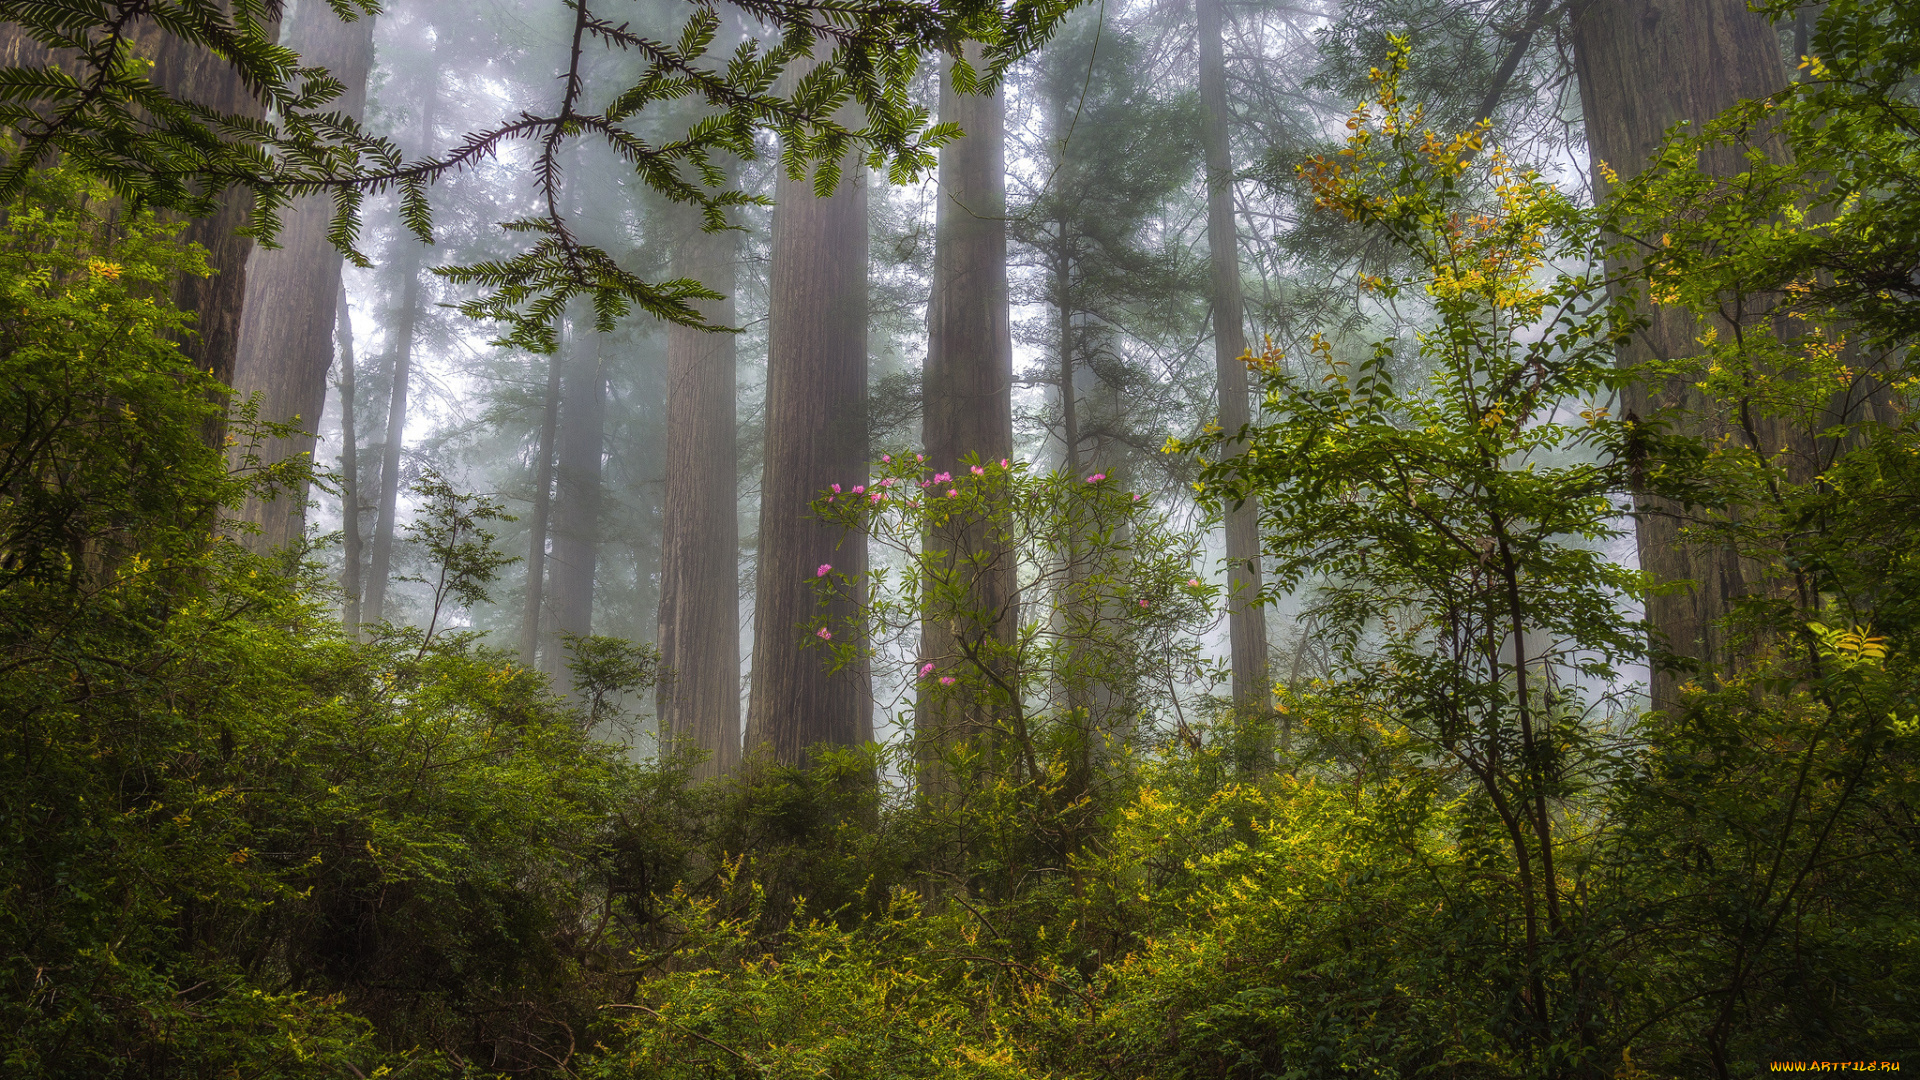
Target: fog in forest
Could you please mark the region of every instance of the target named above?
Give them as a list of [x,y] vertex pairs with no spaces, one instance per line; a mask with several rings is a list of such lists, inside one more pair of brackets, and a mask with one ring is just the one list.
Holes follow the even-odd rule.
[[[1014,453],[1044,470],[1064,466],[1059,370],[1064,320],[1068,323],[1083,472],[1109,470],[1170,508],[1185,528],[1206,529],[1206,512],[1192,501],[1193,463],[1159,453],[1168,436],[1189,438],[1217,416],[1198,58],[1190,10],[1167,4],[1112,3],[1075,9],[1046,46],[1013,67],[1004,86],[1008,317],[1012,331]],[[414,509],[406,486],[426,469],[501,500],[518,520],[497,527],[501,549],[521,556],[482,603],[456,617],[505,649],[525,643],[527,576],[551,358],[492,344],[493,329],[452,309],[478,294],[432,277],[430,267],[495,258],[507,245],[496,225],[525,211],[532,148],[507,143],[494,160],[432,189],[436,245],[427,249],[403,230],[391,199],[371,202],[363,241],[379,264],[343,275],[356,369],[356,435],[363,546],[379,528],[403,527]],[[1236,8],[1225,30],[1235,241],[1243,275],[1245,341],[1298,351],[1308,333],[1330,326],[1351,346],[1382,336],[1412,337],[1430,315],[1420,303],[1380,304],[1351,285],[1381,254],[1310,219],[1292,167],[1338,140],[1353,101],[1366,92],[1364,52],[1400,14],[1392,8],[1336,5]],[[636,313],[601,335],[577,304],[561,328],[560,437],[547,450],[546,592],[535,663],[560,671],[558,629],[656,642],[667,456],[666,324]],[[550,99],[567,58],[568,13],[540,5],[392,4],[375,23],[367,125],[418,156]],[[1464,91],[1506,74],[1494,106],[1508,153],[1590,198],[1576,89],[1542,33],[1505,73],[1498,5],[1445,5],[1423,11],[1424,51],[1413,77],[1422,92],[1445,90],[1435,120],[1468,123],[1488,107]],[[865,175],[867,207],[867,427],[872,448],[918,448],[939,176],[933,171],[911,184]],[[732,212],[735,350],[740,679],[743,705],[751,673],[756,543],[762,461],[772,206]],[[563,160],[562,207],[580,234],[641,275],[666,276],[675,239],[672,207],[602,148],[585,143]],[[312,557],[343,570],[341,378],[332,371],[313,458],[337,489],[317,492],[306,526]],[[395,526],[381,525],[377,495],[398,333],[412,326],[411,365]],[[589,608],[558,615],[551,594],[560,535],[593,551]],[[412,550],[397,548],[385,618],[424,623],[431,601]],[[1317,661],[1285,598],[1265,611],[1266,637],[1290,671]],[[759,160],[738,165],[741,190],[771,200],[778,141],[762,134]],[[910,654],[875,672],[874,697],[900,723]],[[589,57],[588,96],[624,87],[621,57]],[[914,102],[938,116],[940,65],[929,63],[913,83]],[[670,37],[682,12],[651,10],[653,36]],[[1225,620],[1205,634],[1209,654],[1228,657]],[[1223,541],[1210,534],[1207,565],[1222,582]],[[1196,698],[1225,688],[1194,684]]]
[[1875,0],[0,0],[0,1072],[33,1080],[270,1077],[959,1080],[1391,1077],[1590,1080],[1894,1070],[1920,1056],[1920,413],[1920,6]]

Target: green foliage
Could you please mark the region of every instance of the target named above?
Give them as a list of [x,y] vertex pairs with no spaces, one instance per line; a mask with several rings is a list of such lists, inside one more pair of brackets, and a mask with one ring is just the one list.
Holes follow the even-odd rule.
[[[168,273],[200,264],[146,216],[127,215],[112,229],[91,214],[101,195],[58,173],[31,180],[32,204],[15,203],[6,215],[5,484],[0,510],[6,569],[0,588],[0,1014],[0,1058],[10,1076],[316,1076],[477,1060],[518,1068],[571,1046],[564,1032],[592,1013],[580,967],[599,945],[582,893],[613,803],[630,775],[536,676],[455,636],[394,631],[365,646],[345,640],[318,596],[218,537],[220,511],[266,481],[228,473],[225,450],[203,438],[228,392],[186,363],[165,335],[184,325],[165,300]],[[487,562],[473,550],[472,507],[450,494],[441,553],[463,560],[442,581],[471,584]]]
[[467,607],[487,601],[486,587],[494,581],[501,569],[519,560],[494,549],[495,534],[484,527],[490,521],[514,521],[497,499],[461,493],[430,469],[409,487],[421,504],[420,514],[403,531],[422,549],[437,572],[433,579],[399,577],[431,586],[432,604],[428,625],[422,636],[422,649],[431,643],[449,600]]

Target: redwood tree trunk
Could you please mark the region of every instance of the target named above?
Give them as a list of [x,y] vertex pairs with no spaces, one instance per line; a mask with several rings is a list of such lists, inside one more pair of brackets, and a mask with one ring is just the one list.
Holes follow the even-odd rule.
[[[182,343],[182,352],[222,382],[234,384],[240,323],[246,291],[247,265],[254,241],[236,232],[246,224],[253,205],[251,193],[236,188],[223,195],[213,216],[193,219],[178,237],[182,242],[199,244],[206,249],[208,264],[214,272],[209,278],[182,274],[174,284],[173,301],[182,310],[196,313],[195,333]],[[166,33],[150,20],[140,20],[133,34],[136,50],[153,60],[152,79],[175,96],[224,112],[261,120],[266,115],[266,106],[236,75],[224,59]]]
[[[948,77],[941,85],[939,120],[958,124],[966,134],[941,150],[932,289],[928,310],[929,346],[924,372],[924,442],[929,468],[960,473],[969,454],[985,464],[1012,454],[1012,355],[1008,308],[1004,109],[1002,95],[959,94]],[[1010,607],[1014,586],[1011,553],[988,550],[989,530],[985,522],[961,521],[930,535],[929,546],[951,553],[940,572],[973,576],[963,612],[929,612],[923,627],[922,655],[946,668],[961,663],[959,635],[1011,643],[1017,619]],[[923,680],[914,718],[925,784],[938,787],[933,763],[943,742],[981,728],[989,718],[973,715],[965,703],[931,693],[932,680]],[[983,48],[968,42],[968,59],[978,65]]]
[[560,632],[584,636],[591,632],[598,535],[605,410],[605,373],[601,356],[604,335],[576,332],[565,362],[560,404],[560,423],[555,444],[557,454],[552,553],[548,572],[554,639],[549,645],[545,669],[557,676],[565,671],[565,649],[557,644]]
[[[747,732],[748,749],[764,748],[780,764],[801,765],[813,744],[857,745],[872,739],[872,697],[864,665],[830,672],[826,650],[805,647],[803,624],[820,613],[811,584],[821,564],[847,576],[853,590],[864,590],[865,537],[814,520],[810,503],[833,483],[863,484],[869,459],[866,409],[868,221],[864,178],[850,162],[834,195],[816,198],[810,179],[792,180],[783,171],[776,184],[771,280],[765,447],[759,541],[752,679]],[[835,642],[859,641],[854,604],[842,599],[826,608]]]
[[[1242,359],[1246,345],[1229,136],[1229,114],[1223,53],[1221,0],[1196,0],[1200,62],[1199,87],[1205,114],[1203,136],[1206,175],[1212,306],[1220,424],[1227,433],[1239,432],[1250,420],[1247,371]],[[1264,608],[1258,603],[1261,582],[1257,500],[1225,508],[1225,549],[1229,570],[1228,606],[1233,700],[1243,710],[1263,704],[1268,679],[1267,646]]]
[[[238,329],[237,353],[232,384],[238,401],[261,395],[261,419],[294,423],[302,432],[294,438],[271,441],[257,452],[267,464],[311,454],[333,355],[333,338],[342,259],[326,239],[333,206],[324,196],[303,198],[283,213],[278,249],[257,248],[247,264],[245,302]],[[343,23],[324,3],[303,3],[297,7],[284,43],[301,54],[304,63],[324,66],[346,89],[330,106],[357,120],[364,114],[367,80],[373,59],[373,17]],[[261,529],[245,541],[261,553],[282,547],[303,536],[306,499],[305,486],[271,501],[249,498],[241,517]]]
[[[662,542],[658,643],[667,677],[657,688],[657,711],[663,747],[695,747],[707,755],[693,773],[703,779],[733,771],[741,756],[739,672],[739,607],[736,418],[736,337],[674,325],[668,329],[667,462]],[[701,315],[717,325],[734,325],[739,234],[701,232],[697,215],[682,214],[672,274],[698,280],[727,298],[699,304]]]
[[[1698,125],[1740,100],[1768,95],[1785,85],[1786,76],[1773,27],[1742,0],[1596,0],[1577,8],[1573,28],[1575,59],[1596,190],[1603,192],[1602,162],[1627,178],[1640,172],[1670,126],[1685,120]],[[1654,631],[1671,653],[1722,670],[1733,660],[1718,621],[1730,611],[1734,601],[1762,586],[1746,579],[1740,559],[1731,548],[1681,542],[1677,508],[1657,506],[1637,520],[1640,565],[1659,581],[1693,581],[1692,591],[1650,597],[1647,612]],[[1697,354],[1700,329],[1689,313],[1670,306],[1648,310],[1652,323],[1620,351],[1621,365]],[[1662,408],[1677,408],[1697,426],[1690,434],[1716,436],[1702,395],[1684,378],[1628,391],[1623,404],[1628,416],[1646,418]],[[1656,665],[1651,684],[1654,707],[1669,707],[1677,702],[1677,686],[1687,675]],[[1736,151],[1727,150],[1706,161],[1716,172],[1733,173],[1745,168]]]
[[[182,352],[220,381],[231,385],[234,379],[237,340],[252,240],[235,232],[246,223],[253,204],[251,193],[235,188],[221,197],[214,215],[190,221],[178,239],[205,247],[212,276],[180,275],[172,289],[175,306],[196,314],[195,332],[181,343]],[[126,29],[136,52],[152,61],[151,80],[175,97],[230,114],[257,120],[266,117],[266,105],[234,72],[224,60],[204,49],[181,41],[147,18],[138,18]],[[36,66],[59,63],[72,53],[53,53],[12,23],[0,23],[0,66]],[[207,434],[217,439],[221,433],[217,428]]]

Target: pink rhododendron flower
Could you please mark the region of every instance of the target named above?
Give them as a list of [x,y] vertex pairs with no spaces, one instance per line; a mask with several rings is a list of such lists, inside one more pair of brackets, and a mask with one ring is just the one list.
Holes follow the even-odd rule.
[[915,456],[916,462],[924,462],[924,456],[916,453]]
[[984,475],[985,471],[984,467],[976,465],[970,468],[973,475]]
[[946,493],[947,497],[952,498],[957,496],[957,489],[949,489]]
[[852,494],[860,494],[864,493],[865,489],[864,485],[855,485],[852,489]]
[[919,670],[919,677],[924,678],[933,672],[936,666],[934,662],[926,662]]
[[831,484],[831,491],[837,494],[841,492],[842,488],[838,483]]
[[895,478],[888,477],[882,480],[880,485],[883,487],[892,487],[896,482]]
[[939,680],[941,685],[953,685],[956,681],[954,677],[950,676],[942,676]]
[[816,571],[816,577],[825,577],[832,569],[831,564],[821,564]]
[[942,472],[937,474],[931,479],[935,483],[944,483],[951,481],[951,474],[946,472]]
[[831,640],[833,635],[829,629],[823,627],[816,631],[816,636],[822,640]]
[[919,486],[924,489],[930,486],[930,481],[921,481]]
[[1202,583],[1196,578],[1190,578],[1186,584],[1190,587],[1199,587]]
[[891,455],[883,455],[882,459],[881,459],[883,463],[891,463]]
[[877,490],[870,494],[869,498],[871,503],[877,504],[885,498],[885,492]]
[[1145,608],[1149,607],[1149,602],[1145,599],[1139,599],[1138,604],[1141,608]]
[[1096,483],[1106,479],[1106,474],[1102,473],[1098,473],[1087,477],[1087,483]]
[[1010,467],[1008,458],[1002,458],[999,463],[1001,468],[1005,469]]
[[1133,495],[1132,500],[1136,502],[1140,501],[1142,496],[1137,493]]

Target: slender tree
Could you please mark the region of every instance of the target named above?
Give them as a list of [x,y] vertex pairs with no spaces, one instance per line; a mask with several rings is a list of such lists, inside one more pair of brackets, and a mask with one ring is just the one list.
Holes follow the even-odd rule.
[[[1240,432],[1250,420],[1247,372],[1242,359],[1246,348],[1230,139],[1230,116],[1224,58],[1222,16],[1223,0],[1196,0],[1200,94],[1204,115],[1203,138],[1206,181],[1212,317],[1220,426],[1229,433]],[[1268,679],[1265,612],[1258,599],[1261,588],[1258,502],[1250,498],[1225,512],[1225,550],[1229,571],[1228,609],[1233,700],[1242,710],[1262,703]]]
[[391,383],[382,449],[375,530],[372,538],[364,609],[367,621],[378,623],[387,617],[386,602],[392,571],[392,558],[409,387],[411,381],[414,339],[418,321],[420,258],[421,244],[404,234],[395,239],[401,250],[392,262],[400,286],[398,302],[391,316],[387,352]]
[[561,351],[547,354],[547,375],[542,402],[542,420],[535,446],[531,469],[532,491],[526,585],[519,643],[521,662],[530,667],[536,665],[543,638],[547,549],[552,506],[553,462],[559,415],[564,365]]
[[348,633],[357,636],[361,622],[364,555],[360,519],[362,493],[358,451],[358,409],[355,355],[350,307],[344,286],[336,287],[336,334],[339,351],[339,384],[342,428],[341,489],[343,536],[342,588],[344,596],[343,623]]
[[[941,150],[932,286],[928,307],[928,350],[923,379],[923,436],[928,463],[935,471],[958,472],[970,455],[985,463],[1006,458],[1012,453],[1012,353],[1008,306],[1004,101],[1002,94],[961,93],[950,62],[938,101],[941,121],[958,124],[966,134]],[[922,655],[948,666],[988,634],[1010,645],[1018,618],[1012,607],[1014,585],[1011,552],[997,549],[984,521],[955,521],[928,543],[949,555],[935,572],[968,577],[967,609],[977,617],[959,620],[944,612],[929,612],[923,630]],[[963,715],[968,702],[926,690],[934,684],[923,679],[914,717],[923,761],[930,763],[946,738],[984,727],[990,718]],[[970,66],[980,64],[981,48],[971,43],[964,54]]]
[[[748,749],[765,748],[780,764],[801,765],[813,744],[857,745],[872,738],[872,696],[865,669],[853,666],[829,672],[824,652],[804,647],[802,624],[819,615],[812,583],[825,566],[854,592],[864,588],[866,557],[864,538],[812,519],[811,501],[833,484],[861,485],[869,458],[866,410],[868,221],[864,178],[856,167],[847,167],[832,195],[820,198],[810,177],[795,179],[783,170],[776,184],[772,245],[764,465],[759,535],[752,678],[746,738]],[[840,641],[860,633],[851,599],[829,605],[830,632]]]
[[[668,328],[667,461],[661,561],[658,643],[666,675],[657,688],[657,714],[663,743],[706,753],[695,774],[707,778],[733,770],[740,759],[739,606],[736,417],[736,337],[675,324]],[[739,233],[702,231],[697,213],[680,213],[676,221],[673,276],[697,280],[726,298],[700,302],[701,315],[713,324],[727,326],[734,324]]]
[[[556,482],[552,521],[552,552],[547,568],[550,596],[548,600],[554,634],[590,635],[598,547],[606,400],[605,334],[575,332],[563,366],[555,465]],[[548,644],[545,668],[556,677],[564,671],[563,651]]]
[[[398,249],[390,262],[399,287],[399,298],[388,322],[388,364],[391,380],[382,454],[377,518],[371,544],[364,610],[368,622],[379,622],[387,617],[386,600],[392,574],[392,552],[396,529],[401,462],[415,339],[418,326],[423,245],[404,230],[396,230],[394,244]],[[419,145],[430,145],[435,135],[439,77],[429,55],[421,76]]]
[[[334,207],[323,195],[300,198],[283,215],[276,248],[255,248],[246,269],[245,302],[240,320],[232,384],[240,401],[259,394],[263,419],[294,422],[302,434],[271,442],[260,451],[268,463],[311,454],[331,366],[342,260],[327,238]],[[367,81],[374,58],[373,16],[344,23],[326,3],[298,4],[287,27],[284,44],[300,53],[304,64],[324,67],[344,88],[333,108],[357,121],[365,111]],[[247,541],[262,552],[285,546],[303,535],[306,492],[303,488],[270,501],[250,497],[241,516],[261,530]]]
[[[1741,0],[1595,0],[1574,10],[1572,41],[1596,191],[1606,190],[1606,168],[1625,178],[1639,173],[1670,127],[1682,122],[1701,123],[1742,99],[1763,97],[1785,86],[1786,76],[1773,26]],[[1637,518],[1640,566],[1662,582],[1693,581],[1691,590],[1657,593],[1648,599],[1647,616],[1670,653],[1719,669],[1735,660],[1717,624],[1736,600],[1765,587],[1746,578],[1742,561],[1734,548],[1684,542],[1679,507],[1651,504]],[[1695,354],[1701,329],[1684,307],[1648,308],[1649,325],[1620,350],[1622,365]],[[1661,384],[1630,389],[1623,403],[1627,419],[1649,419],[1669,409],[1696,426],[1711,413],[1689,378],[1672,378]],[[1656,665],[1652,689],[1655,706],[1673,705],[1683,672]],[[1728,176],[1744,168],[1738,154],[1728,149],[1710,166]],[[1784,445],[1785,433],[1762,434],[1768,451]],[[1699,430],[1684,433],[1717,438],[1722,432]]]

